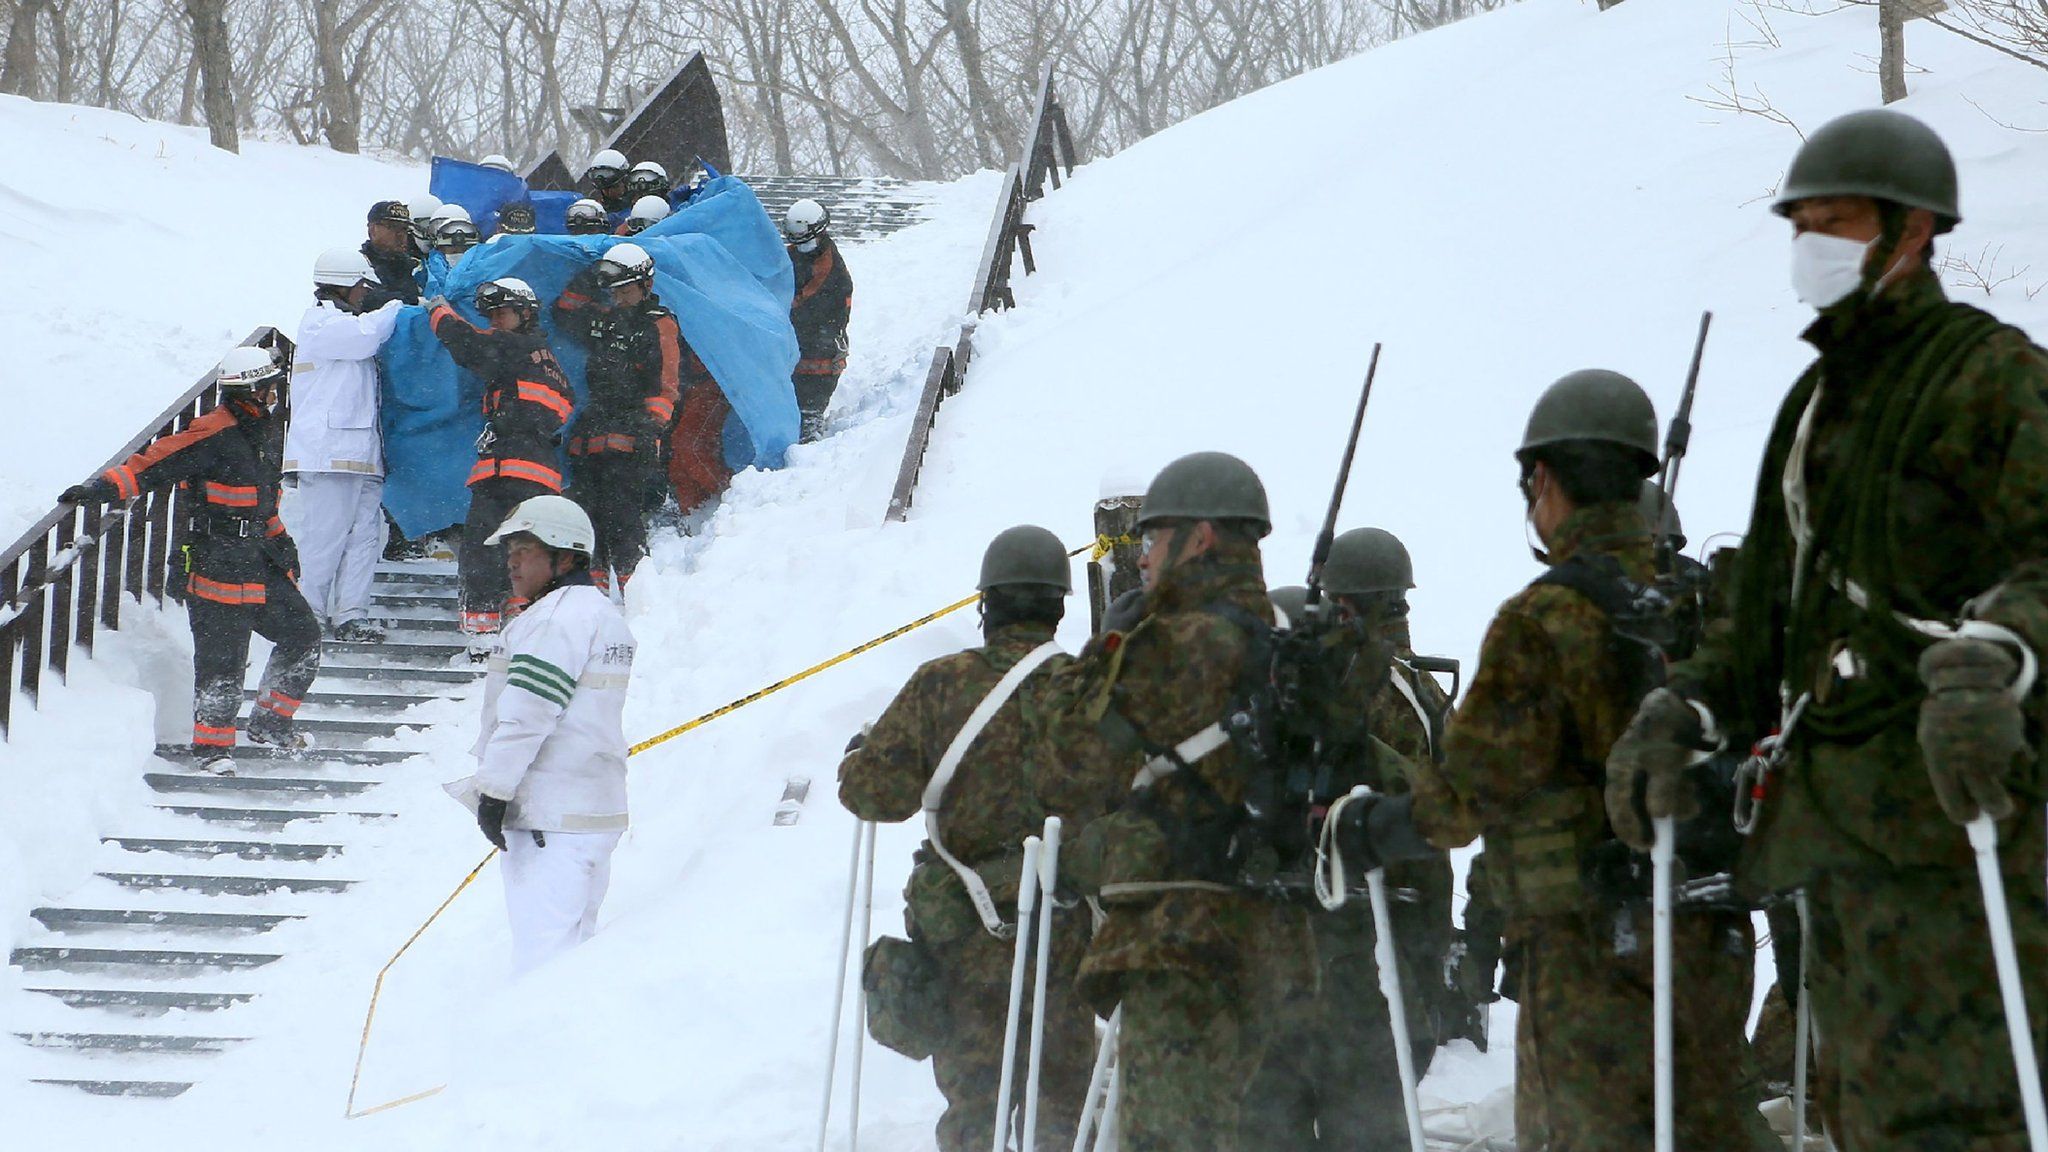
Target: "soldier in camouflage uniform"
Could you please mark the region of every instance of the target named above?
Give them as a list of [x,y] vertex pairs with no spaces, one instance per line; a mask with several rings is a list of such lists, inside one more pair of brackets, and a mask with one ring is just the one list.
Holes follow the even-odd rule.
[[[2010,915],[2038,1047],[2048,1006],[2048,892],[2044,886],[2041,692],[2019,701],[2010,690],[2023,655],[2048,643],[2048,356],[2020,331],[1946,298],[1929,265],[1935,238],[1960,220],[1954,163],[1940,139],[1917,120],[1886,110],[1854,113],[1820,128],[1796,155],[1775,207],[1794,223],[1795,287],[1820,314],[1804,335],[1820,354],[1784,400],[1764,453],[1750,528],[1733,577],[1733,614],[1641,709],[1607,764],[1615,793],[1645,792],[1650,816],[1684,816],[1682,779],[1692,748],[1718,734],[1738,748],[1782,727],[1784,753],[1770,768],[1738,878],[1759,894],[1802,889],[1809,906],[1809,975],[1832,1137],[1841,1149],[2005,1151],[2028,1147],[1983,906],[1962,824],[1984,813],[1996,820]],[[1616,826],[1643,843],[1649,832],[1639,815]]]
[[[935,770],[977,707],[1012,667],[1051,645],[1071,587],[1069,562],[1059,539],[1043,528],[1024,526],[999,534],[985,554],[980,584],[985,645],[923,664],[846,757],[840,767],[840,801],[861,819],[893,823],[918,815]],[[934,1045],[932,1068],[947,1105],[936,1130],[940,1152],[985,1152],[992,1144],[1014,944],[988,931],[963,879],[930,839],[919,849],[906,892],[909,938],[928,953],[941,981],[948,1019]],[[1033,793],[1026,743],[1030,697],[1069,657],[1055,652],[1032,671],[967,748],[944,794],[935,825],[942,847],[983,882],[1004,923],[1015,924],[1022,839],[1039,832],[1049,813]],[[1071,989],[1089,928],[1086,910],[1056,914],[1041,1081],[1039,1150],[1065,1152],[1072,1144],[1093,1061],[1094,1018]]]
[[[1262,1064],[1244,1100],[1238,1137],[1245,1152],[1277,1152],[1306,1147],[1406,1152],[1408,1136],[1387,1005],[1379,987],[1372,914],[1365,898],[1312,917],[1320,982],[1283,1000]],[[1325,641],[1343,672],[1332,693],[1309,703],[1323,744],[1323,762],[1335,770],[1327,794],[1339,795],[1359,783],[1390,794],[1407,792],[1410,785],[1397,760],[1377,750],[1390,746],[1408,758],[1428,764],[1448,702],[1429,677],[1392,659],[1397,649],[1407,649],[1406,591],[1413,583],[1406,552],[1394,537],[1378,529],[1356,529],[1336,537],[1322,573],[1329,600],[1317,608],[1333,621]],[[1447,858],[1438,856],[1390,865],[1387,880],[1411,1046],[1418,1076],[1426,1071],[1437,1044],[1445,961],[1450,942],[1451,867]],[[1276,589],[1274,603],[1296,628],[1303,627],[1305,588]]]
[[1149,486],[1138,522],[1145,541],[1141,568],[1145,593],[1135,625],[1095,637],[1073,665],[1056,673],[1040,789],[1047,806],[1091,817],[1062,863],[1106,913],[1081,967],[1080,988],[1100,1014],[1121,1005],[1119,1147],[1125,1152],[1229,1152],[1236,1147],[1240,1097],[1258,1060],[1271,1005],[1253,1000],[1314,981],[1314,946],[1306,927],[1307,911],[1247,891],[1230,848],[1254,766],[1225,738],[1211,740],[1251,676],[1259,677],[1256,644],[1273,621],[1257,542],[1271,529],[1264,488],[1247,464],[1223,453],[1197,453],[1169,464]]
[[[1445,849],[1469,839],[1475,820],[1486,836],[1491,894],[1505,913],[1507,944],[1519,961],[1516,1122],[1518,1147],[1569,1152],[1642,1152],[1653,1140],[1653,1018],[1648,915],[1632,920],[1640,895],[1589,882],[1587,865],[1618,848],[1601,807],[1604,756],[1656,675],[1653,650],[1623,638],[1599,600],[1598,583],[1653,579],[1652,537],[1635,506],[1640,479],[1656,468],[1657,421],[1648,396],[1625,376],[1598,370],[1572,373],[1553,384],[1536,403],[1520,452],[1523,493],[1551,571],[1502,605],[1483,642],[1477,672],[1446,738],[1442,777],[1451,795],[1417,793],[1406,825],[1398,798],[1375,803],[1361,821],[1372,853],[1383,859],[1404,854],[1403,836],[1414,828]],[[1676,1141],[1687,1152],[1776,1149],[1745,1082],[1746,1024],[1753,952],[1746,916],[1691,913],[1674,922]]]

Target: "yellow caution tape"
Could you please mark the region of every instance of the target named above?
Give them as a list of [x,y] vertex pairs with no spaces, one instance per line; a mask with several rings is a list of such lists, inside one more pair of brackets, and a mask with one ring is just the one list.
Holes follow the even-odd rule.
[[1137,546],[1141,541],[1137,538],[1127,534],[1114,537],[1099,535],[1092,546],[1090,562],[1098,562],[1119,546]]
[[[899,637],[979,601],[982,597],[977,593],[953,603],[681,725],[630,746],[628,756],[637,755]],[[358,1119],[432,1097],[445,1089],[446,1084],[356,1112],[354,1104],[372,1025],[385,977],[395,964],[469,885],[498,853],[495,849],[486,855],[386,963],[375,978],[350,1085],[345,1119]],[[1069,559],[1089,550],[1089,545],[1068,552]]]

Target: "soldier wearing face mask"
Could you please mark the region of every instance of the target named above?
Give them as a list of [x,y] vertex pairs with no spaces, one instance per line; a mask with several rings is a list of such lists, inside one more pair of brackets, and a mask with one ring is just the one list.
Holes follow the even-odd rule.
[[1802,335],[1819,353],[1783,402],[1764,452],[1750,525],[1731,580],[1732,613],[1643,705],[1607,760],[1607,811],[1622,839],[1646,847],[1651,831],[1630,794],[1642,790],[1650,817],[1685,817],[1690,793],[1676,785],[1696,749],[1719,741],[1740,748],[1776,732],[1773,752],[1752,762],[1758,811],[1737,878],[1752,893],[1804,894],[1809,987],[1826,1080],[1819,1094],[1837,1148],[2019,1150],[2029,1147],[1972,845],[1962,826],[1989,818],[2037,1050],[2048,1011],[2048,891],[2044,891],[2042,694],[2024,673],[2048,638],[2048,355],[2021,331],[1945,296],[1930,264],[1937,238],[1961,222],[1956,167],[1944,143],[1923,123],[1886,109],[1842,116],[1813,133],[1795,156],[1774,209],[1793,224],[1793,286],[1819,314]]

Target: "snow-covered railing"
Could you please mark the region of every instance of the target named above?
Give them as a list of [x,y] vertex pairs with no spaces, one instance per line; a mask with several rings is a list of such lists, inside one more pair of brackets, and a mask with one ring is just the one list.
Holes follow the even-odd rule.
[[[1052,71],[1049,67],[1042,78],[1032,124],[1020,160],[1009,167],[1004,178],[1003,194],[980,259],[967,311],[973,317],[992,310],[1015,307],[1010,284],[1014,262],[1021,257],[1026,275],[1036,271],[1029,238],[1033,227],[1024,220],[1026,206],[1062,184],[1063,175],[1070,175],[1077,161],[1066,116],[1054,89]],[[954,345],[939,347],[934,353],[886,515],[889,520],[902,520],[907,516],[939,405],[960,387],[973,354],[971,319]]]
[[[0,740],[8,736],[16,688],[35,706],[39,701],[45,668],[64,681],[74,645],[90,657],[98,628],[118,629],[123,593],[141,603],[146,592],[161,605],[166,595],[180,599],[184,586],[174,575],[181,549],[183,493],[172,489],[117,504],[53,508],[0,556]],[[157,438],[177,432],[219,404],[216,374],[210,371],[111,457],[103,468],[119,463]],[[274,349],[288,362],[292,343],[272,327],[257,328],[243,343]]]

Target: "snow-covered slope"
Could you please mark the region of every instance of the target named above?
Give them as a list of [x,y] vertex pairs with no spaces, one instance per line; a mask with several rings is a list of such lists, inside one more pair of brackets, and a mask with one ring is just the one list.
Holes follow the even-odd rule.
[[[1020,309],[981,322],[971,381],[944,409],[911,521],[879,522],[923,363],[964,293],[983,216],[951,215],[848,258],[858,282],[856,360],[833,440],[795,451],[787,471],[744,475],[699,537],[664,540],[632,590],[631,616],[643,646],[629,729],[652,734],[959,598],[992,532],[1028,519],[1081,543],[1102,489],[1135,490],[1167,458],[1203,447],[1243,453],[1267,478],[1280,524],[1266,551],[1274,583],[1298,579],[1332,478],[1349,403],[1374,341],[1387,349],[1344,524],[1381,523],[1406,537],[1418,560],[1415,629],[1420,646],[1470,660],[1493,606],[1531,576],[1510,454],[1533,396],[1562,371],[1598,364],[1634,373],[1666,409],[1674,400],[1700,309],[1716,310],[1683,500],[1694,541],[1741,528],[1764,422],[1806,354],[1794,338],[1808,316],[1785,287],[1786,231],[1766,202],[1799,137],[1780,123],[1710,109],[1731,41],[1743,91],[1762,90],[1803,129],[1875,99],[1868,9],[1811,18],[1772,13],[1773,37],[1752,32],[1735,0],[1633,0],[1605,14],[1578,0],[1533,0],[1268,89],[1094,164],[1033,210],[1040,276],[1019,282]],[[263,1138],[313,1149],[597,1146],[748,1151],[811,1147],[852,825],[831,801],[831,775],[843,742],[921,661],[974,641],[965,612],[699,729],[634,760],[635,829],[620,852],[601,936],[518,985],[501,981],[504,931],[492,872],[411,954],[388,986],[362,1094],[372,1103],[448,1083],[441,1095],[357,1122],[338,1119],[366,976],[398,940],[363,940],[327,974],[333,1009],[307,1016],[296,1040],[162,1108],[27,1099],[37,1113],[96,1136],[143,1130],[176,1146],[242,1146]],[[1934,122],[1959,153],[1967,218],[1946,251],[2048,270],[2048,236],[2036,209],[2048,142],[1997,126],[2039,120],[2031,69],[1916,26],[1910,111]],[[926,1069],[870,1049],[863,1144],[924,1150],[938,1105]],[[1506,1082],[1508,1058],[1447,1050],[1425,1091],[1442,1100],[1475,1100]],[[916,832],[892,827],[881,836],[875,928],[898,930],[898,888]],[[2048,273],[1972,298],[2040,330],[2048,302],[2025,297]],[[769,826],[786,778],[816,781],[798,825]],[[423,867],[407,901],[421,918],[460,877]],[[462,771],[459,733],[439,735],[447,775]],[[1079,644],[1086,614],[1078,604],[1063,639]]]
[[204,130],[166,125],[111,111],[0,96],[0,148],[10,159],[0,170],[0,247],[8,273],[0,281],[0,384],[13,416],[0,425],[0,543],[9,542],[50,507],[55,494],[97,466],[252,329],[266,323],[292,331],[307,301],[310,262],[325,246],[362,243],[366,208],[378,199],[412,197],[426,191],[426,167],[249,139],[238,156],[210,147]]

